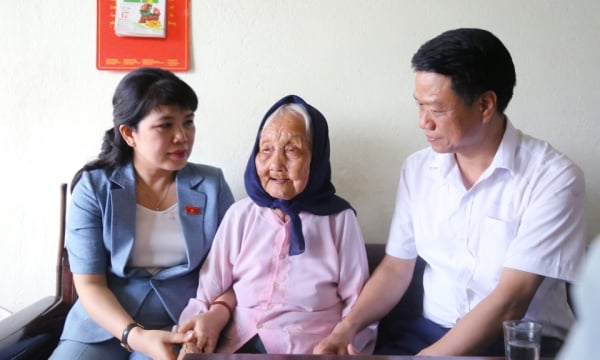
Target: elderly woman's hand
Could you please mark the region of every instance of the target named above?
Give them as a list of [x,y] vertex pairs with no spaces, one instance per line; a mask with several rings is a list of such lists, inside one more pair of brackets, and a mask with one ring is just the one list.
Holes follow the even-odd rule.
[[191,330],[195,333],[195,342],[182,348],[182,352],[186,348],[188,352],[193,352],[212,353],[215,349],[221,332],[228,322],[230,317],[229,310],[223,306],[211,306],[207,312],[199,314],[188,320],[180,326],[178,327],[177,332],[184,333]]
[[177,358],[177,360],[183,360],[184,356],[187,354],[191,353],[195,353],[202,352],[196,346],[194,342],[188,342],[183,344],[181,349]]
[[171,360],[175,359],[175,354],[173,351],[173,345],[182,344],[193,341],[194,337],[192,333],[174,333],[169,331],[159,330],[147,330],[137,327],[132,330],[129,341],[130,345],[133,349],[142,353],[154,359],[161,360]]

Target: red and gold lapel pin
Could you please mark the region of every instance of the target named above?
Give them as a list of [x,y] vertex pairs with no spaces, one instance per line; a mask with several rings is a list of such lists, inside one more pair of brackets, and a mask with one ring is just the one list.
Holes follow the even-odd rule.
[[199,207],[194,206],[190,205],[186,205],[185,208],[186,214],[189,215],[200,215],[201,213],[201,211]]

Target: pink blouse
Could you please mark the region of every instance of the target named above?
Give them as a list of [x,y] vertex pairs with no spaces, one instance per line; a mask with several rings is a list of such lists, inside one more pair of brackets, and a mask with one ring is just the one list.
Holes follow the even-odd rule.
[[[196,298],[192,298],[180,316],[180,323],[197,314],[206,311],[210,303],[232,286],[238,302],[231,322],[224,330],[217,352],[233,353],[258,333],[268,353],[293,354],[310,354],[315,346],[331,332],[335,326],[351,309],[368,277],[368,268],[363,236],[353,210],[346,210],[332,216],[319,216],[304,212],[300,213],[306,246],[305,252],[295,256],[288,256],[291,223],[282,221],[271,209],[257,206],[251,199],[245,198],[235,203],[227,212],[217,232],[212,247],[200,272],[200,281]],[[376,327],[374,323],[357,334],[353,346],[365,353],[372,353],[376,332]]]

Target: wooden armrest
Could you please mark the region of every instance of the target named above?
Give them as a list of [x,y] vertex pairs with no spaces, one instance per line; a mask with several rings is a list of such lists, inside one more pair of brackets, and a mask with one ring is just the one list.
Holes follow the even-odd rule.
[[61,298],[54,296],[47,296],[8,317],[0,321],[0,357],[11,358],[17,354],[30,353],[35,353],[47,357],[56,345],[60,336],[70,305],[62,301]]

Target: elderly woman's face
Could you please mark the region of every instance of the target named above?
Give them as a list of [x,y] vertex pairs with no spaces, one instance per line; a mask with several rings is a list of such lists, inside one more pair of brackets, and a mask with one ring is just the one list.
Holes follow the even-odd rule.
[[305,188],[309,178],[311,155],[310,145],[303,117],[296,113],[285,110],[272,120],[268,125],[264,127],[260,136],[259,149],[255,159],[255,163],[259,180],[264,190],[272,197],[286,200],[290,200],[302,192]]

